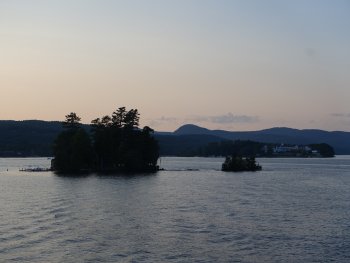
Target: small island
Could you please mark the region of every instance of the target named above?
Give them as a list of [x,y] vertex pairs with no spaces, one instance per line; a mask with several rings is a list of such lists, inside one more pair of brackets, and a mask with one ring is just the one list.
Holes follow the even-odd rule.
[[63,123],[64,130],[56,138],[53,149],[54,155],[51,166],[52,170],[58,173],[65,174],[74,174],[95,172],[100,173],[136,173],[155,172],[159,170],[157,163],[159,156],[159,149],[158,144],[153,135],[153,130],[147,126],[141,129],[139,127],[139,114],[137,109],[132,109],[128,111],[125,107],[120,107],[110,116],[107,115],[93,120],[88,128],[82,126],[80,122],[80,117],[74,112],[66,115],[66,119]]
[[263,168],[258,164],[256,162],[255,157],[248,157],[244,158],[240,156],[235,156],[231,155],[226,157],[225,161],[222,165],[222,171],[242,172],[243,171],[259,171]]

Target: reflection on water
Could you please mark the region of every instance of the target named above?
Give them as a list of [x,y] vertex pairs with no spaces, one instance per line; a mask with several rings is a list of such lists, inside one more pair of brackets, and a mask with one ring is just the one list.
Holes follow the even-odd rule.
[[[259,159],[263,172],[227,173],[219,171],[223,159],[207,158],[162,158],[161,165],[168,171],[162,171],[155,175],[133,176],[115,176],[61,177],[48,173],[25,173],[17,170],[30,165],[48,168],[50,159],[0,159],[0,261],[65,262],[329,262],[350,262],[350,157],[332,159]],[[200,169],[197,171],[186,171],[186,169]]]

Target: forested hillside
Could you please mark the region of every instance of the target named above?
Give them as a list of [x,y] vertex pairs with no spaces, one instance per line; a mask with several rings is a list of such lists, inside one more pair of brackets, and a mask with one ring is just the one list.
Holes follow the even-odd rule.
[[[236,132],[217,130],[210,130],[193,125],[187,125],[180,127],[176,132],[160,133],[155,132],[155,137],[159,141],[160,151],[160,155],[183,156],[197,155],[200,148],[204,149],[209,143],[217,143],[223,140],[249,140],[258,142],[280,144],[280,143],[304,145],[326,143],[333,147],[336,154],[350,154],[350,132],[331,132],[319,130],[301,130],[286,128],[274,128],[260,131],[240,132]],[[0,157],[44,156],[52,156],[52,148],[53,142],[56,137],[62,130],[62,122],[54,121],[27,120],[25,121],[0,121]],[[83,125],[84,129],[90,129],[90,125]]]
[[54,138],[62,131],[62,123],[57,121],[50,122],[37,120],[27,120],[25,121],[0,121],[0,157],[10,157],[45,156],[52,156],[52,146]]

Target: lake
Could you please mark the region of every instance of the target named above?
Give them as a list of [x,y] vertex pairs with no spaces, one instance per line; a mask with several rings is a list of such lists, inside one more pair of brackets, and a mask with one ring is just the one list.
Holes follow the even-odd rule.
[[19,172],[20,168],[49,167],[51,161],[46,158],[0,159],[0,261],[5,262],[333,262],[350,262],[350,156],[340,156],[330,159],[257,159],[264,169],[258,172],[231,173],[219,171],[224,158],[161,158],[160,165],[167,170],[151,175],[127,176],[110,176],[62,177],[49,172]]

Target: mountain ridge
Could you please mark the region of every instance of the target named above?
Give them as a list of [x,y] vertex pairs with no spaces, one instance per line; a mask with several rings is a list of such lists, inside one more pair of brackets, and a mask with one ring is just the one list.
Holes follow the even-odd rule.
[[[301,129],[293,128],[282,126],[278,126],[259,130],[239,131],[231,131],[219,129],[210,129],[206,128],[193,124],[186,124],[182,125],[173,132],[167,132],[165,133],[184,134],[194,134],[193,130],[199,131],[204,130],[202,131],[213,132],[227,132],[232,133],[230,132],[241,133],[259,132],[280,131],[312,131],[316,132],[333,133],[350,133],[350,132],[337,130],[331,131],[313,128],[314,129]],[[196,133],[199,134],[201,133]]]
[[204,135],[209,136],[213,136],[216,138],[220,138],[223,140],[249,140],[266,143],[296,144],[303,145],[318,143],[326,143],[332,146],[335,150],[336,154],[350,154],[350,132],[342,131],[327,131],[319,129],[299,129],[284,127],[276,127],[254,131],[236,131],[216,130],[212,130],[192,124],[186,124],[181,126],[173,132],[173,136],[195,135],[200,136]]
[[[187,124],[181,126],[173,132],[159,132],[155,131],[155,136],[159,142],[161,155],[188,155],[200,147],[204,147],[210,143],[225,140],[248,140],[266,143],[276,143],[295,144],[306,145],[314,143],[326,143],[330,145],[334,148],[336,154],[350,154],[350,132],[342,131],[326,131],[318,129],[305,129],[301,130],[287,127],[277,127],[255,131],[236,131],[212,130],[192,124]],[[58,121],[28,120],[19,121],[11,120],[0,120],[0,157],[18,157],[41,156],[52,156],[52,146],[55,138],[62,130],[62,122]],[[83,124],[84,128],[88,129],[91,127],[87,124]]]

